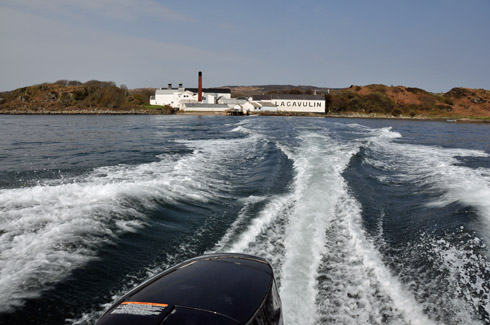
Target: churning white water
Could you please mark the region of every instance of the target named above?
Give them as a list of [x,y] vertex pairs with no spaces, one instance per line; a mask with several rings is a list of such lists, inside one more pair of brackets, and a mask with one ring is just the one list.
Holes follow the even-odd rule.
[[[314,324],[319,322],[350,323],[383,322],[384,313],[401,323],[424,324],[432,323],[424,314],[421,307],[384,264],[373,245],[365,236],[361,224],[360,208],[350,194],[342,175],[350,160],[358,152],[361,142],[342,144],[328,136],[327,132],[304,132],[300,137],[300,144],[298,148],[284,150],[281,144],[277,145],[293,162],[295,175],[290,192],[280,197],[274,197],[229,246],[220,243],[216,248],[261,255],[273,262],[280,285],[280,293],[283,304],[285,324]],[[401,136],[384,129],[372,137],[370,141]],[[236,230],[233,226],[223,239],[228,242]],[[318,280],[328,276],[329,281]]]

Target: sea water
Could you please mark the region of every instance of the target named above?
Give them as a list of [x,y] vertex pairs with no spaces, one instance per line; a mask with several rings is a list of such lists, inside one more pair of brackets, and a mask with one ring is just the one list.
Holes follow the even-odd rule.
[[490,125],[461,123],[278,117],[120,116],[4,116],[0,120],[0,323],[23,324],[92,324],[121,295],[145,280],[180,261],[205,253],[234,251],[264,256],[273,266],[282,301],[285,324],[479,324],[490,323]]

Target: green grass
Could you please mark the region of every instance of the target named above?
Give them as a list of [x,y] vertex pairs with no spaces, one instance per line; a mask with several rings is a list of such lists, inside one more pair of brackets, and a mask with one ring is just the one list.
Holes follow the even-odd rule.
[[143,105],[139,105],[143,108],[150,109],[161,109],[165,108],[165,106],[159,105],[141,104]]

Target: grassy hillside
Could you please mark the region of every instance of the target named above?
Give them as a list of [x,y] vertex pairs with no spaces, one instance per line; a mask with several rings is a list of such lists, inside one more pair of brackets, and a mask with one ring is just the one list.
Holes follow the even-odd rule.
[[154,89],[142,89],[128,90],[124,85],[117,87],[114,82],[109,82],[93,80],[83,83],[76,81],[61,80],[54,83],[47,83],[21,88],[8,92],[0,93],[0,113],[14,112],[19,113],[53,113],[58,112],[73,113],[82,112],[86,113],[109,112],[125,112],[142,111],[155,110],[156,113],[171,113],[174,111],[170,108],[149,106],[149,97],[154,94]]

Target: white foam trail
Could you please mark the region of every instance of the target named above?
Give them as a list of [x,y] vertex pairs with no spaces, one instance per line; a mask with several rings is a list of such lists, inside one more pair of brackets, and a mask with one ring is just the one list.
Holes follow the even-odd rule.
[[375,137],[379,138],[392,139],[401,138],[402,136],[399,132],[393,131],[392,132],[392,127],[384,127],[382,128],[376,129],[372,129],[371,132]]
[[322,256],[325,252],[325,232],[334,214],[336,202],[340,194],[338,187],[342,179],[340,174],[354,153],[356,148],[341,146],[325,136],[317,134],[308,134],[302,137],[303,145],[297,153],[294,163],[297,174],[295,182],[295,198],[296,204],[292,215],[287,226],[284,243],[285,255],[281,273],[282,278],[280,291],[281,297],[285,306],[292,306],[285,309],[284,315],[286,323],[299,324],[312,324],[317,321],[316,298],[318,293],[317,278]]
[[186,144],[195,150],[190,155],[169,157],[163,155],[160,161],[136,166],[118,166],[97,168],[92,173],[78,178],[67,184],[62,183],[37,186],[30,188],[0,190],[0,311],[7,312],[22,304],[25,299],[39,296],[42,291],[64,278],[72,271],[94,258],[99,247],[110,242],[125,232],[136,231],[145,225],[146,218],[141,211],[154,208],[157,201],[174,202],[178,200],[193,201],[204,203],[225,197],[231,185],[226,180],[231,176],[231,169],[227,162],[234,159],[241,161],[242,155],[254,145],[256,139],[242,138],[243,139],[195,141]]
[[[285,224],[289,218],[293,206],[295,202],[294,193],[285,193],[285,194],[269,197],[260,197],[252,196],[244,200],[244,206],[235,221],[224,236],[215,246],[211,251],[224,251],[241,252],[264,257],[273,265],[276,281],[280,286],[281,276],[281,268],[284,251],[283,244]],[[235,132],[241,132],[259,139],[262,143],[266,137],[254,130],[243,126],[247,121],[233,130]],[[257,215],[250,215],[249,208],[259,203],[266,203]],[[286,147],[276,142],[275,146],[291,159],[294,153]]]
[[[479,150],[453,149],[430,146],[408,144],[393,142],[388,138],[371,138],[369,149],[375,151],[365,162],[393,174],[377,178],[382,182],[388,183],[392,186],[412,183],[433,196],[432,201],[428,205],[432,207],[441,207],[454,203],[470,206],[474,208],[481,219],[477,221],[483,227],[475,227],[488,244],[490,239],[490,170],[483,168],[473,168],[459,165],[459,157],[490,157],[488,153]],[[489,251],[485,244],[481,244],[478,237],[457,240],[461,247],[456,247],[444,239],[435,240],[429,236],[414,247],[408,247],[406,254],[413,250],[426,254],[429,261],[434,261],[437,274],[424,274],[425,270],[402,270],[404,281],[412,283],[411,287],[425,310],[433,310],[430,317],[455,323],[480,324],[481,320],[477,319],[480,310],[490,311],[490,306],[488,302],[489,288],[484,279],[489,278],[485,270],[489,270],[488,259]],[[434,306],[446,306],[446,310],[440,310]],[[413,253],[413,259],[417,259],[419,253]],[[488,297],[482,300],[482,295]]]
[[[285,252],[280,293],[285,306],[294,306],[294,308],[285,308],[285,319],[287,323],[313,324],[320,321],[319,317],[330,310],[318,310],[326,305],[321,303],[317,304],[317,299],[322,299],[318,287],[319,268],[322,263],[322,258],[327,252],[325,245],[325,235],[335,220],[339,220],[344,226],[344,236],[351,238],[349,254],[362,264],[360,271],[368,275],[363,281],[374,282],[387,293],[388,299],[392,300],[397,311],[406,320],[414,324],[425,324],[430,323],[418,304],[403,288],[384,265],[376,250],[364,236],[364,232],[360,224],[361,217],[359,210],[345,208],[356,204],[347,194],[346,186],[342,174],[352,157],[358,150],[359,146],[355,144],[340,144],[323,135],[311,134],[304,137],[303,145],[295,160],[295,168],[298,174],[295,186],[296,203],[294,212],[286,229],[286,236],[284,242]],[[346,296],[349,292],[359,292],[363,290],[364,282],[360,281],[353,287],[344,287],[341,292]],[[374,301],[370,297],[371,303],[366,308],[378,309],[382,303],[377,297]],[[341,276],[350,277],[351,269]],[[350,210],[351,214],[346,216],[345,212]],[[348,298],[340,303],[346,303],[346,309]],[[386,131],[381,135],[386,137]]]
[[144,225],[144,218],[139,212],[124,203],[126,193],[112,185],[94,185],[67,184],[56,186],[37,186],[33,188],[0,191],[1,221],[0,232],[0,311],[11,311],[13,307],[21,305],[24,299],[38,296],[41,289],[58,279],[65,277],[68,273],[94,257],[96,248],[100,243],[109,241],[124,231],[134,231]]
[[230,248],[231,251],[241,252],[245,252],[249,246],[253,243],[256,237],[260,235],[263,230],[278,216],[279,212],[284,210],[288,203],[288,197],[283,197],[281,198],[277,197],[267,204],[267,205],[252,222],[245,231],[241,233],[240,237]]
[[387,322],[407,324],[433,324],[424,313],[422,307],[386,266],[382,259],[380,254],[371,241],[366,236],[362,226],[361,210],[359,204],[348,192],[344,183],[340,185],[344,189],[337,202],[335,219],[332,223],[332,228],[327,231],[330,235],[328,237],[325,270],[322,275],[327,278],[319,298],[319,303],[322,308],[322,319],[327,322],[332,321],[343,323],[382,323]]
[[[254,237],[258,234],[252,235],[249,234],[245,235],[241,230],[245,225],[248,219],[248,211],[251,206],[258,203],[266,200],[266,197],[251,196],[246,199],[242,200],[244,205],[239,214],[237,218],[230,227],[227,232],[219,242],[215,246],[212,251],[219,251],[230,250],[236,252],[243,252],[248,243],[247,239],[243,239],[252,236]],[[237,242],[242,244],[235,244],[232,249],[229,244],[236,241],[235,235],[242,232],[242,239]],[[248,228],[248,232],[254,232],[249,228],[257,228],[257,226]]]
[[[212,199],[228,198],[228,193],[233,185],[233,177],[244,172],[247,168],[243,161],[249,162],[258,159],[257,152],[261,152],[266,141],[258,135],[238,129],[233,132],[246,133],[246,138],[221,140],[217,139],[209,140],[175,140],[194,150],[192,155],[179,159],[175,159],[169,164],[173,167],[163,173],[168,182],[169,186],[164,187],[161,191],[169,191],[165,197],[171,200],[191,200],[195,198],[202,202]],[[143,281],[161,272],[171,266],[183,260],[199,253],[193,245],[197,242],[202,241],[202,233],[197,232],[191,241],[182,243],[173,250],[172,254],[166,253],[165,265],[160,263],[148,267],[146,279],[134,279],[130,276],[123,286],[113,293],[112,300],[82,314],[78,319],[66,319],[71,323],[81,325],[93,324],[117,299]],[[243,200],[245,207],[265,200],[265,198],[253,196]],[[192,184],[199,183],[194,194],[186,188],[188,180]],[[238,219],[234,224],[237,229],[241,227]],[[242,217],[245,218],[246,208],[244,208]],[[223,240],[221,244],[225,245],[227,241]],[[183,189],[180,183],[185,184]]]
[[[367,298],[365,306],[369,311],[366,320],[377,320],[382,321],[384,316],[382,308],[395,309],[390,314],[393,320],[397,317],[400,322],[411,322],[415,324],[426,324],[430,323],[417,303],[385,266],[373,245],[365,238],[361,223],[360,209],[355,201],[348,194],[342,174],[352,157],[359,149],[360,144],[352,143],[340,144],[325,134],[307,132],[302,134],[300,148],[291,148],[280,144],[276,144],[294,163],[295,176],[291,192],[272,198],[239,235],[231,235],[237,232],[234,226],[216,247],[264,256],[272,262],[280,287],[285,323],[292,324],[314,324],[322,320],[325,313],[329,314],[328,305],[320,301],[327,296],[319,288],[318,280],[322,264],[322,257],[328,254],[325,241],[325,234],[332,229],[332,223],[338,223],[342,226],[337,235],[347,238],[343,245],[346,254],[357,263],[357,273],[351,274],[352,270],[344,268],[338,283],[345,283],[345,277],[357,277],[355,289],[343,288],[340,293],[343,298],[350,292],[365,290],[367,294],[374,294]],[[373,136],[377,138],[394,138],[400,136],[387,129]],[[376,290],[366,290],[366,282],[372,284],[384,293],[376,295]],[[238,221],[243,229],[246,212],[242,211],[244,215],[240,215]],[[349,300],[344,298],[345,308],[349,308]],[[342,320],[341,315],[332,320],[338,322]],[[356,322],[362,319],[353,317],[350,322]],[[359,308],[351,307],[353,312],[358,312]]]
[[472,168],[460,165],[457,157],[490,157],[488,153],[476,150],[452,149],[430,146],[395,143],[388,141],[378,141],[373,143],[372,149],[376,150],[376,156],[384,157],[391,163],[382,162],[377,158],[372,158],[368,161],[377,167],[397,173],[395,176],[385,179],[393,183],[400,182],[410,182],[424,188],[428,191],[436,194],[438,198],[433,200],[429,205],[439,207],[458,202],[475,208],[480,216],[483,225],[486,242],[490,245],[490,170],[485,168]]
[[[284,251],[282,242],[284,237],[284,224],[287,220],[294,201],[291,194],[286,194],[281,196],[265,197],[250,197],[245,200],[245,203],[236,220],[231,226],[223,237],[210,252],[222,251],[246,253],[266,258],[272,265],[274,269],[276,281],[279,286],[281,279],[280,268]],[[251,215],[249,208],[256,204],[265,202],[265,205],[257,215]]]

